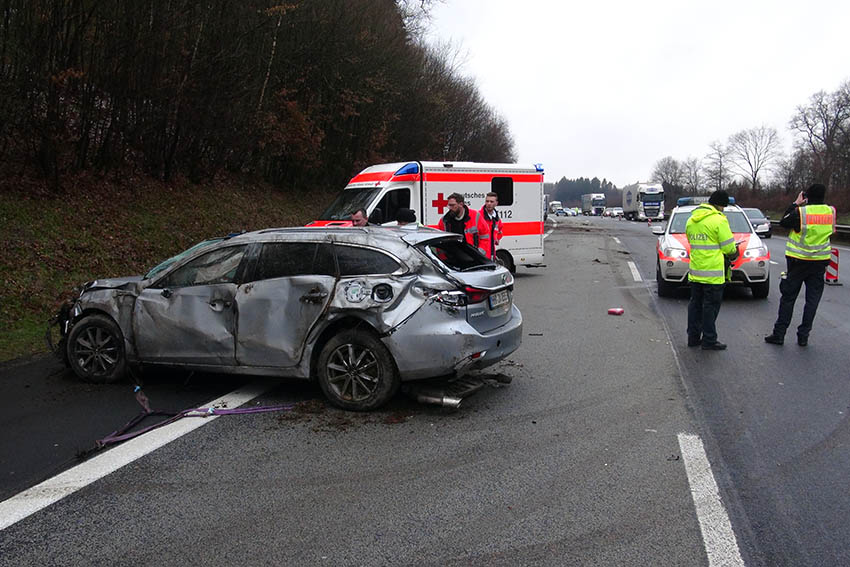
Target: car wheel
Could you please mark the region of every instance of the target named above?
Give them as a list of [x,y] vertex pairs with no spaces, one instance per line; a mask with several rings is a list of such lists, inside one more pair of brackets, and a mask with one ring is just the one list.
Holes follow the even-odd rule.
[[764,282],[756,283],[751,286],[752,296],[757,299],[764,299],[768,297],[770,288],[770,280],[769,278]]
[[326,343],[318,357],[317,376],[319,384],[325,395],[332,404],[343,409],[357,411],[369,411],[382,406],[396,394],[400,382],[397,369],[391,354],[384,344],[370,332],[348,330],[337,334]]
[[112,383],[125,378],[127,365],[124,348],[123,334],[117,324],[110,318],[104,315],[88,315],[73,326],[67,338],[67,356],[70,367],[77,376],[84,381],[96,383]]
[[516,266],[514,262],[510,253],[504,250],[496,250],[496,262],[507,268],[511,274],[516,274]]
[[656,277],[658,293],[659,297],[669,297],[673,296],[677,286],[666,281],[662,277],[659,264],[657,266],[656,273]]

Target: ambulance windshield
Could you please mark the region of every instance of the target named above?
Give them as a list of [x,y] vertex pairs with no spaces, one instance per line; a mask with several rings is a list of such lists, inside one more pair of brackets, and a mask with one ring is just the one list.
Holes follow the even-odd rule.
[[353,212],[361,208],[368,208],[379,192],[381,188],[360,188],[343,190],[330,206],[322,213],[318,220],[348,220]]

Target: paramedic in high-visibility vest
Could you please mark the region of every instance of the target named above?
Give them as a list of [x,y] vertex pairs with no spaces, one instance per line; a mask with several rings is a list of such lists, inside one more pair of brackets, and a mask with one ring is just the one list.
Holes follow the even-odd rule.
[[808,190],[799,194],[780,220],[780,225],[789,229],[785,252],[787,269],[781,278],[779,287],[781,294],[778,315],[771,334],[763,339],[770,344],[783,345],[785,332],[791,323],[795,302],[804,282],[806,286],[805,301],[801,324],[797,327],[797,342],[799,346],[807,346],[818,305],[824,289],[824,275],[829,262],[831,250],[830,237],[835,231],[836,213],[834,208],[824,203],[826,188],[821,184],[812,184]]
[[722,211],[729,203],[729,196],[725,191],[719,190],[711,194],[708,203],[701,203],[692,213],[686,224],[686,233],[690,246],[690,261],[688,277],[691,289],[691,296],[688,308],[688,346],[700,346],[704,350],[724,350],[727,346],[717,340],[716,319],[722,302],[723,292],[728,276],[726,256],[733,262],[738,256],[738,250],[726,216]]
[[502,236],[502,227],[503,225],[498,213],[495,208],[498,204],[498,195],[494,192],[488,192],[485,198],[485,204],[480,213],[488,227],[489,235],[489,247],[485,238],[483,242],[487,257],[491,259],[495,257],[496,248]]
[[447,197],[447,206],[449,210],[439,221],[438,228],[444,231],[463,235],[467,243],[476,248],[486,255],[487,251],[482,244],[482,235],[486,233],[489,239],[488,227],[479,213],[464,204],[464,196],[458,193],[453,193]]

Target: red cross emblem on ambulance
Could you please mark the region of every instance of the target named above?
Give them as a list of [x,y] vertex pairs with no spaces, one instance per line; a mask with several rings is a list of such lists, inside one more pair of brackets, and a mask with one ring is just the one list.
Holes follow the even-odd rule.
[[439,192],[437,198],[437,199],[432,201],[432,206],[438,208],[438,214],[443,214],[448,201],[444,197],[443,192]]

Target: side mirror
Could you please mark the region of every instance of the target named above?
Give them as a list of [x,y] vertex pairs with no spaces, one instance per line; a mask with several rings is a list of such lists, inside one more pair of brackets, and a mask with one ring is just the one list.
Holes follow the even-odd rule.
[[663,235],[664,233],[664,227],[662,226],[652,226],[651,229],[652,233],[656,235]]

